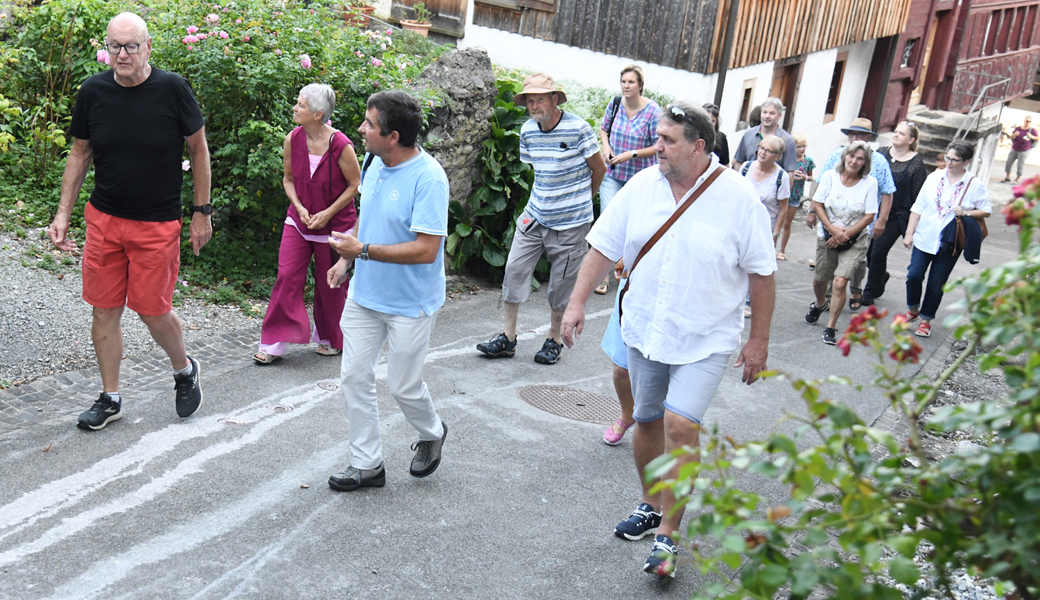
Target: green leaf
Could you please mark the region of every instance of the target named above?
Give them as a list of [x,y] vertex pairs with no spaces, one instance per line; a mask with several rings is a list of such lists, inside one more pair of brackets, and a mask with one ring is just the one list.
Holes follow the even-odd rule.
[[887,540],[887,544],[895,551],[907,558],[912,559],[916,551],[918,544],[917,538],[910,536],[897,536]]
[[461,237],[467,237],[472,233],[473,229],[471,226],[465,223],[458,223],[455,228],[455,232]]
[[732,552],[741,553],[747,549],[747,543],[742,536],[730,534],[732,535],[726,535],[722,540],[722,547]]
[[489,264],[495,267],[501,267],[505,265],[508,256],[492,247],[494,246],[485,245],[482,255],[485,261]]
[[771,564],[764,567],[759,570],[759,576],[761,581],[773,587],[777,587],[787,582],[790,576],[789,570],[779,565]]
[[1029,432],[1015,436],[1010,446],[1014,451],[1026,454],[1040,450],[1040,434]]
[[735,552],[731,552],[722,554],[719,558],[722,562],[732,569],[736,569],[740,567],[741,561],[741,555]]
[[913,561],[900,555],[889,562],[889,575],[898,582],[907,585],[914,585],[920,577],[919,569]]

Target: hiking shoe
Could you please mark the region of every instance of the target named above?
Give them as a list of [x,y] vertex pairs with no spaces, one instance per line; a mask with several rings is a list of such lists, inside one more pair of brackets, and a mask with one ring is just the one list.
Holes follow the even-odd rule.
[[916,330],[915,335],[919,337],[930,337],[931,333],[931,326],[929,321],[922,321]]
[[654,533],[661,524],[662,514],[658,512],[654,512],[652,505],[645,503],[641,503],[633,513],[625,520],[618,523],[614,530],[614,534],[618,537],[622,537],[631,540],[638,540],[649,534]]
[[675,558],[677,549],[673,541],[667,535],[657,535],[653,543],[650,556],[647,558],[643,568],[644,572],[650,573],[656,575],[661,578],[668,577],[674,578],[675,574]]
[[836,328],[829,328],[824,329],[822,337],[824,343],[830,345],[836,345]]
[[386,482],[385,470],[382,463],[375,469],[358,469],[352,466],[349,467],[343,472],[332,475],[328,480],[328,484],[331,489],[338,491],[354,491],[363,487],[384,487]]
[[476,349],[485,355],[491,357],[514,357],[517,344],[517,340],[510,342],[504,333],[486,342],[477,344]]
[[443,433],[442,437],[437,440],[415,442],[411,447],[415,453],[410,466],[410,474],[414,477],[420,478],[425,477],[431,474],[438,468],[441,458],[441,452],[444,441],[447,435],[447,425],[442,420]]
[[118,420],[122,418],[121,409],[121,404],[112,400],[109,394],[102,392],[97,400],[90,409],[80,414],[77,422],[77,426],[83,429],[98,430],[102,429],[111,422]]
[[199,377],[200,367],[197,360],[188,356],[189,362],[193,368],[191,373],[187,375],[175,375],[176,409],[179,417],[186,418],[196,413],[201,405],[203,398]]
[[817,307],[815,301],[810,306],[808,313],[804,317],[805,322],[811,324],[815,324],[823,312],[829,309],[829,303],[825,303],[824,307]]
[[559,359],[563,346],[555,341],[551,338],[547,338],[540,351],[535,354],[534,361],[542,364],[555,364]]

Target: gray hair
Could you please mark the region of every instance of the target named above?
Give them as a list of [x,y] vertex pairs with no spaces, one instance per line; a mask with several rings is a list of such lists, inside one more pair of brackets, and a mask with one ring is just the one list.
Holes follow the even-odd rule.
[[857,175],[861,180],[871,173],[873,151],[867,143],[862,141],[857,141],[851,143],[843,149],[839,163],[835,166],[835,170],[840,174],[844,173],[845,169],[845,161],[846,157],[861,149],[864,153],[865,159],[864,164]]
[[775,97],[769,97],[764,101],[762,102],[761,107],[765,108],[764,107],[769,105],[773,106],[782,116],[785,113],[786,109],[780,99]]
[[[702,108],[691,102],[677,100],[670,105],[681,109],[686,113],[687,119],[683,119],[681,123],[685,139],[692,144],[701,138],[705,141],[705,151],[710,152],[715,148],[715,128],[708,113]],[[666,107],[664,115],[674,123],[678,123]]]
[[321,112],[325,120],[330,120],[335,107],[335,93],[329,85],[316,83],[311,83],[302,88],[300,94],[307,102],[310,108],[311,112]]

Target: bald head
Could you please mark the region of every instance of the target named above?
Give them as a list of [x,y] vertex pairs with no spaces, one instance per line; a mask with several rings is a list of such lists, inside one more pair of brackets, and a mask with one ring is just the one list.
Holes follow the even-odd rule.
[[107,27],[107,30],[110,36],[115,32],[138,34],[142,39],[148,39],[148,32],[146,23],[139,15],[129,12],[124,12],[117,15],[110,20]]

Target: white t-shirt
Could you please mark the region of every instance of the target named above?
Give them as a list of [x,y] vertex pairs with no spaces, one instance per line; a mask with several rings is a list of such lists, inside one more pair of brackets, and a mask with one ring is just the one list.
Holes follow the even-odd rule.
[[[775,229],[779,211],[779,200],[789,200],[791,185],[790,178],[787,172],[781,170],[778,165],[774,165],[774,170],[761,181],[756,181],[753,175],[754,169],[749,166],[744,176],[755,188],[762,203],[766,208],[770,216],[771,226]],[[777,183],[777,177],[779,171],[781,182],[778,190]]]
[[[828,218],[832,224],[844,228],[852,227],[867,214],[877,215],[878,210],[877,181],[869,175],[859,180],[854,186],[848,187],[841,182],[841,175],[834,170],[828,170],[821,175],[820,183],[813,200],[825,206]],[[821,238],[825,237],[822,222],[817,225],[817,235]]]
[[[770,275],[776,270],[775,250],[767,213],[750,183],[733,170],[726,169],[652,248],[631,274],[630,288],[623,301],[622,336],[626,344],[652,360],[668,364],[689,364],[720,352],[731,352],[738,347],[744,322],[743,307],[748,290],[749,274]],[[626,265],[631,265],[646,242],[720,164],[713,154],[711,164],[686,197],[677,203],[658,164],[638,172],[617,194],[586,237],[589,243],[613,262],[623,257]]]
[[[992,213],[992,206],[988,198],[988,191],[981,181],[971,173],[967,171],[958,184],[950,184],[946,169],[935,171],[927,177],[910,212],[921,215],[919,223],[914,233],[913,242],[915,247],[923,252],[934,255],[939,252],[941,232],[955,217],[953,207],[958,201],[964,210],[981,210]],[[942,185],[942,195],[938,196],[940,181]]]

